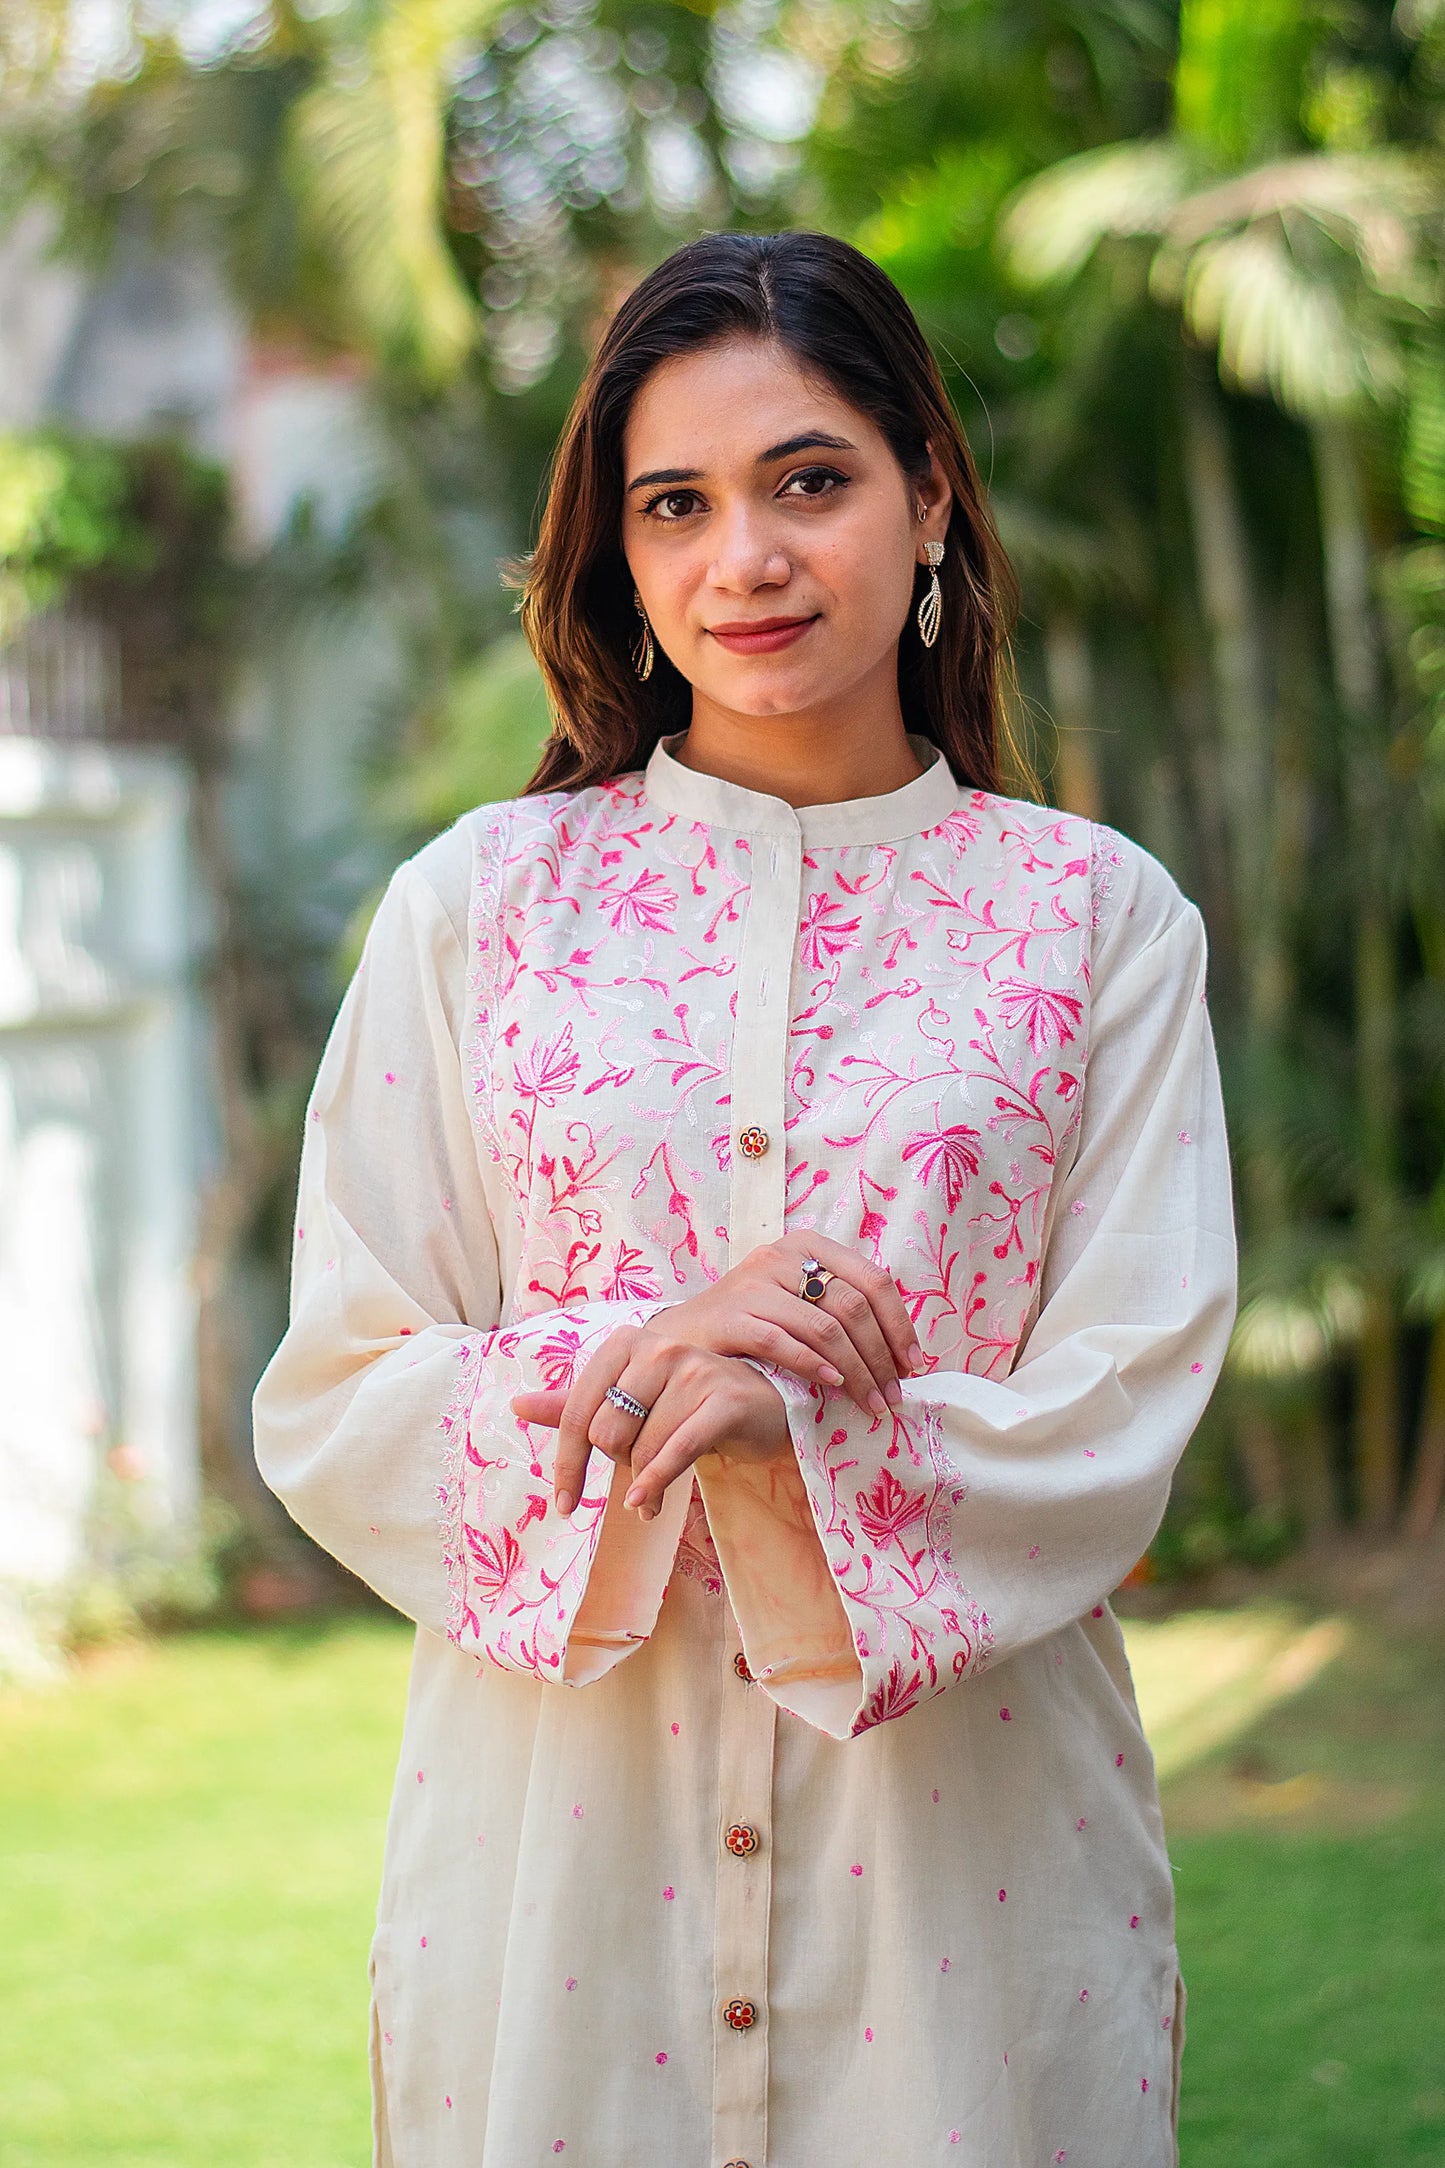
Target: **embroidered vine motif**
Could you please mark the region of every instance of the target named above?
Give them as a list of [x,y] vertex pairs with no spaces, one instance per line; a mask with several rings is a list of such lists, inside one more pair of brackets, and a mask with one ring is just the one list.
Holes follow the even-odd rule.
[[[493,1412],[522,1385],[562,1387],[599,1336],[715,1280],[726,1270],[734,1065],[746,1077],[746,1021],[736,1017],[738,959],[753,883],[750,839],[665,812],[635,774],[587,791],[532,798],[479,812],[479,876],[472,908],[467,1080],[511,1298],[507,1328],[459,1359],[441,1501],[457,1638],[509,1667],[554,1677],[601,1525],[602,1499],[585,1500],[569,1524],[549,1512],[547,1484],[516,1419]],[[783,1110],[787,1222],[873,1256],[896,1276],[930,1367],[1006,1378],[1036,1291],[1049,1189],[1080,1119],[1088,1027],[1089,951],[1101,897],[1121,860],[1113,830],[976,790],[935,828],[897,843],[814,847],[804,853]],[[954,1564],[953,1517],[963,1495],[948,1466],[937,1415],[913,1399],[908,1418],[837,1430],[819,1393],[799,1451],[814,1514],[862,1660],[868,1696],[858,1728],[891,1718],[987,1659],[992,1634]],[[694,1492],[674,1564],[707,1589],[723,1585],[699,1495]]]

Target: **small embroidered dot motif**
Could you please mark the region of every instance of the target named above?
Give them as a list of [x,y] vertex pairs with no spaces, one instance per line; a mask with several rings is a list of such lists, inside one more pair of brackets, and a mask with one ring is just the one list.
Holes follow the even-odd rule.
[[668,2055],[666,2051],[658,2051],[655,2056],[655,2062],[658,2066],[662,2066],[666,2064],[668,2060]]
[[744,1157],[750,1160],[757,1160],[764,1156],[769,1148],[770,1140],[768,1133],[759,1126],[750,1125],[739,1134],[739,1147]]
[[1001,1888],[998,1892],[998,1900],[1001,1904],[1006,1902],[1007,1894],[1006,1889]]
[[855,1877],[861,1877],[863,1870],[862,1864],[854,1862],[850,1868],[850,1874]]

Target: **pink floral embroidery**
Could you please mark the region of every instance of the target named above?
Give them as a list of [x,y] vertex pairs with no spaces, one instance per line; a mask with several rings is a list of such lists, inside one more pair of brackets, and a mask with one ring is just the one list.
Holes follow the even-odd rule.
[[902,1148],[901,1156],[905,1162],[915,1160],[919,1162],[918,1170],[925,1182],[940,1178],[947,1208],[950,1212],[957,1210],[968,1182],[979,1172],[980,1156],[976,1148],[981,1132],[967,1125],[955,1124],[946,1128],[920,1132],[909,1139]]
[[[733,1107],[739,933],[754,879],[768,880],[767,851],[665,812],[635,773],[590,789],[521,799],[475,816],[479,870],[468,931],[471,1000],[464,1051],[483,1177],[517,1263],[505,1322],[459,1342],[438,1498],[455,1641],[505,1669],[556,1680],[597,1547],[611,1476],[594,1461],[583,1498],[566,1522],[550,1509],[550,1434],[533,1436],[509,1412],[512,1392],[567,1389],[599,1341],[726,1270]],[[1036,1298],[1050,1185],[1082,1116],[1091,935],[1120,854],[1113,831],[985,791],[964,790],[949,817],[906,844],[809,849],[785,1076],[786,1224],[861,1248],[896,1274],[929,1368],[1006,1379]],[[856,1731],[896,1718],[988,1662],[995,1628],[963,1579],[954,1525],[968,1498],[923,1377],[896,1416],[839,1429],[821,1392],[792,1413],[801,1467],[862,1668]],[[723,1575],[696,1495],[674,1569],[720,1596]],[[841,1017],[857,1021],[841,1047],[833,1037]]]

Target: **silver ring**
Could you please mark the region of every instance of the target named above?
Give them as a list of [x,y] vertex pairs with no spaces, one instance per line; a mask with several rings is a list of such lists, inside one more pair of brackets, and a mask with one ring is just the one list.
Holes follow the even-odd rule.
[[616,1384],[606,1388],[605,1398],[624,1412],[641,1421],[645,1421],[651,1411],[633,1396]]
[[802,1298],[814,1304],[820,1303],[828,1286],[835,1275],[814,1258],[803,1259],[798,1291]]

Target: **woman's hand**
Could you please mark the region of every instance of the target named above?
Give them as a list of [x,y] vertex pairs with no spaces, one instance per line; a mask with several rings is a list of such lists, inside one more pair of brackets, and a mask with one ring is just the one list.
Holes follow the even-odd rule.
[[[595,1447],[619,1464],[630,1463],[634,1480],[623,1501],[648,1521],[658,1513],[665,1488],[705,1453],[724,1450],[733,1457],[766,1460],[792,1450],[784,1403],[776,1388],[747,1362],[703,1350],[675,1336],[670,1309],[647,1326],[622,1328],[608,1337],[567,1392],[528,1392],[512,1397],[511,1406],[522,1421],[559,1429],[553,1482],[558,1511],[570,1515],[582,1490],[590,1450]],[[649,1410],[644,1420],[633,1416],[605,1397],[615,1384]]]
[[[890,1274],[833,1240],[798,1232],[753,1250],[713,1285],[673,1306],[654,1320],[676,1338],[721,1355],[753,1357],[790,1372],[808,1382],[846,1390],[862,1411],[879,1416],[902,1403],[899,1379],[922,1367],[924,1356],[896,1284]],[[804,1260],[815,1259],[834,1276],[818,1303],[808,1301],[799,1292]]]

